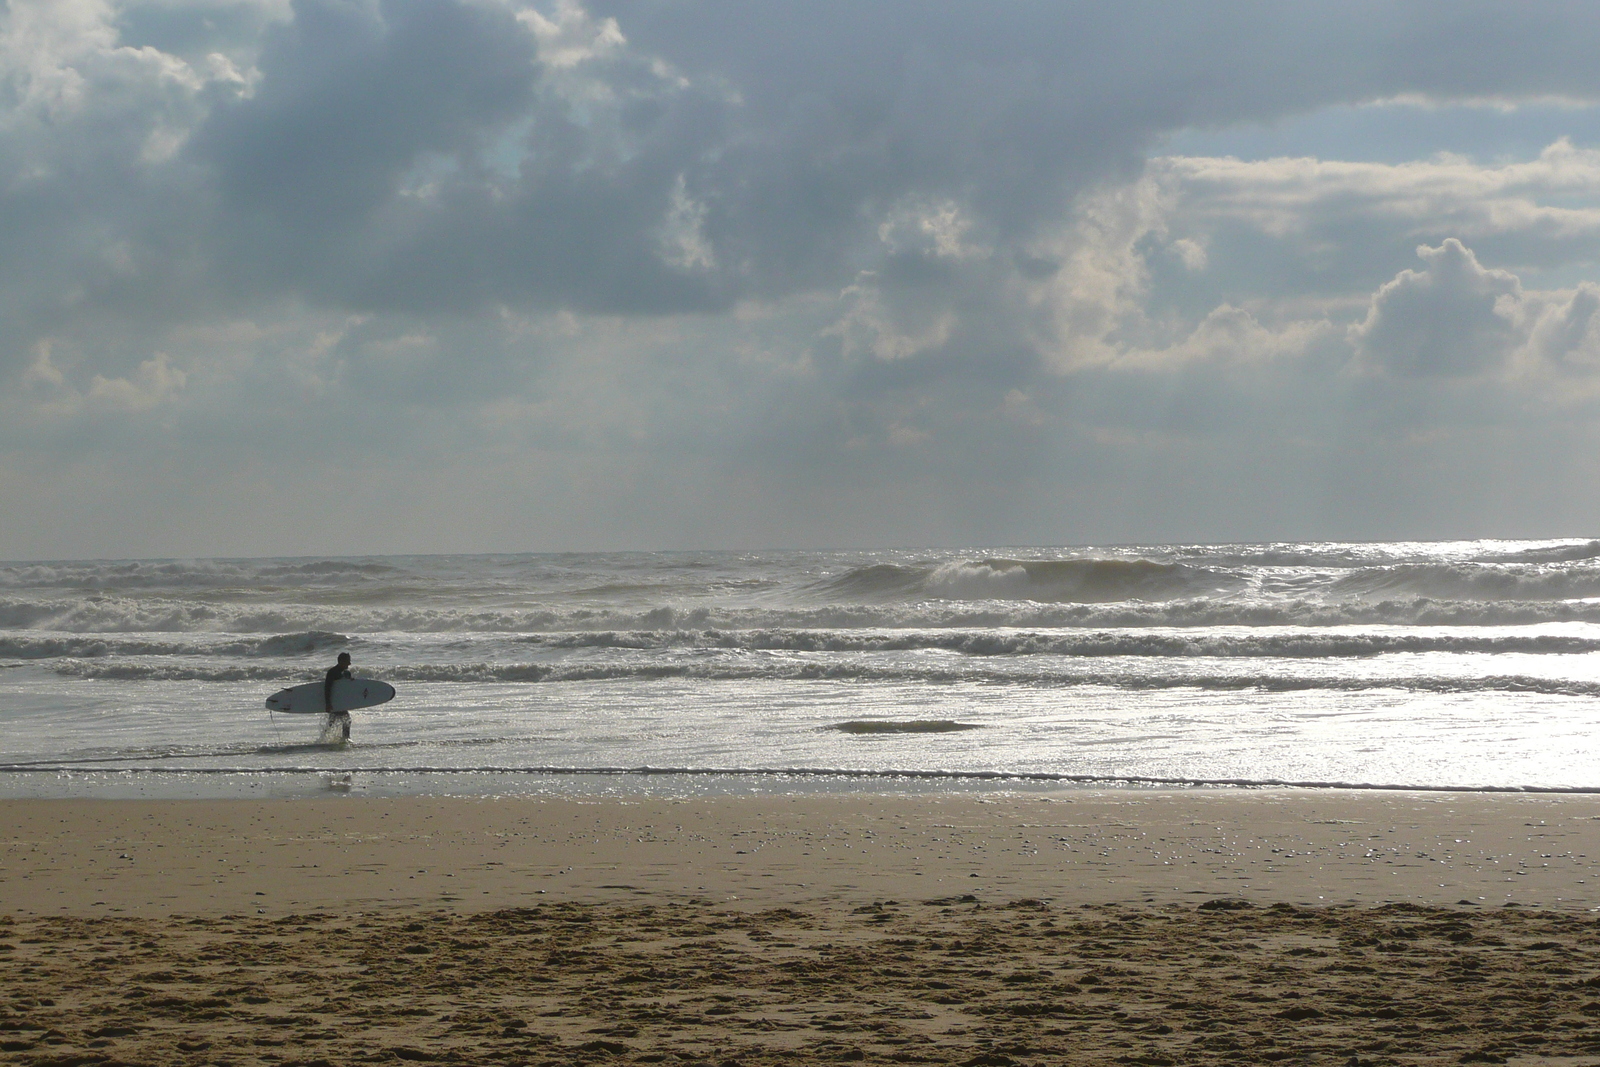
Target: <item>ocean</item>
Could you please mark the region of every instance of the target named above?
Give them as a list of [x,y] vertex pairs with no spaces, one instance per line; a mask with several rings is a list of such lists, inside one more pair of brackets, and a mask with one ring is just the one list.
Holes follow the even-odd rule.
[[[184,797],[437,794],[873,791],[1284,784],[1433,789],[1600,790],[1600,540],[1562,540],[799,552],[697,552],[24,562],[0,565],[0,796]],[[321,716],[270,714],[263,701],[279,688],[319,679],[340,651],[352,654],[356,675],[388,680],[399,692],[390,704],[355,712],[350,742],[329,743]]]

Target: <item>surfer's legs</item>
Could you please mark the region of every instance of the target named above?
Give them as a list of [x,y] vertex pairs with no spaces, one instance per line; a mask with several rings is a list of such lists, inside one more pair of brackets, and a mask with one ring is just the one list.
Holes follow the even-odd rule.
[[337,717],[340,722],[342,730],[342,738],[347,741],[350,738],[351,728],[351,719],[348,713],[340,713]]

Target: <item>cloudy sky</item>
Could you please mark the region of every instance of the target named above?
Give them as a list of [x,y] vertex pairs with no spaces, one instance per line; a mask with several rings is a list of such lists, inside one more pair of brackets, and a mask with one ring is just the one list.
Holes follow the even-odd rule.
[[1580,535],[1600,535],[1600,5],[1552,3],[954,3],[937,0],[13,0],[0,4],[0,558]]

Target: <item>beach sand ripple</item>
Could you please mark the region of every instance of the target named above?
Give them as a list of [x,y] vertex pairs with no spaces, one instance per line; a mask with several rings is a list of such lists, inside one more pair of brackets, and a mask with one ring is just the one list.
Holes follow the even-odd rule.
[[740,911],[694,900],[647,906],[564,902],[472,913],[450,910],[171,918],[0,917],[0,1058],[32,1067],[102,1064],[271,1064],[277,1067],[414,1062],[521,1064],[704,1064],[722,1067],[809,1063],[958,1064],[973,1067],[1045,1064],[1391,1064],[1600,1062],[1600,921],[1586,914],[1510,907],[1256,905],[1223,899],[1195,906],[1048,905],[1031,899],[990,905],[968,896],[931,900]]

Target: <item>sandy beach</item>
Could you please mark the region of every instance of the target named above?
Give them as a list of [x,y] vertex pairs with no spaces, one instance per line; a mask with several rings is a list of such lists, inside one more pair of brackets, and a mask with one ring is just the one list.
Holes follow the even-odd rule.
[[0,859],[0,958],[6,959],[0,1057],[24,1064],[154,1063],[311,1064],[401,1062],[778,1064],[838,1061],[985,1065],[1079,1063],[1600,1063],[1600,796],[1249,790],[1084,790],[1041,795],[809,796],[552,800],[423,798],[254,801],[7,801]]

